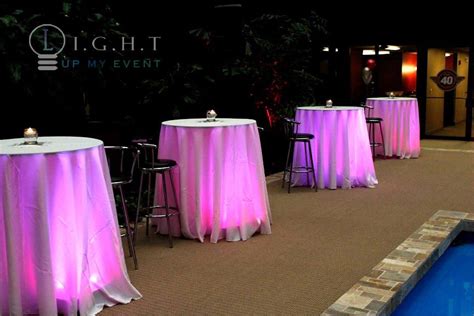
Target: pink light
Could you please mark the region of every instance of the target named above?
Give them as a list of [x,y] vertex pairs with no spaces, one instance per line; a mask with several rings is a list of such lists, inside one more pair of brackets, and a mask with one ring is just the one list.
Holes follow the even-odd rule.
[[[334,189],[339,188],[348,188],[360,186],[373,187],[378,183],[376,177],[370,149],[365,117],[362,109],[341,110],[337,109],[327,110],[315,108],[298,108],[296,114],[296,120],[300,122],[299,133],[310,133],[315,135],[315,140],[311,143],[318,187]],[[304,149],[303,144],[298,144],[295,149],[295,165],[302,166],[306,165]],[[307,185],[306,175],[300,174],[295,176],[295,185]],[[310,184],[314,185],[311,175],[309,179]]]
[[[385,146],[385,154],[388,156],[396,156],[402,158],[417,158],[420,153],[419,115],[418,110],[418,103],[416,98],[400,98],[390,99],[384,98],[378,99],[376,98],[372,99],[368,98],[367,105],[374,107],[372,115],[383,118],[383,126]],[[376,141],[382,141],[378,132],[376,135]]]
[[[270,233],[267,196],[259,136],[255,123],[248,125],[206,128],[195,127],[191,128],[162,125],[160,136],[160,159],[172,159],[178,162],[179,170],[174,173],[181,211],[181,229],[178,219],[173,220],[171,228],[174,234],[179,236],[181,232],[187,237],[203,241],[205,235],[210,235],[211,243],[223,238],[230,240],[246,240],[259,230],[263,233]],[[157,221],[160,233],[167,233],[166,221]],[[174,201],[170,192],[168,201]],[[159,183],[157,196],[161,196]]]
[[92,274],[89,280],[94,283],[98,283],[99,279],[98,275],[97,274],[93,274],[93,276]]
[[[94,314],[101,310],[104,304],[128,303],[132,298],[139,298],[140,294],[130,285],[125,266],[121,240],[119,236],[115,205],[110,184],[110,177],[103,147],[95,147],[90,149],[50,154],[17,155],[13,156],[0,155],[0,233],[0,297],[6,297],[15,304],[5,306],[0,298],[1,307],[7,306],[7,311],[0,310],[0,314],[76,314],[79,309],[87,314]],[[106,288],[113,289],[102,296],[101,302],[94,302],[94,291]],[[12,247],[16,250],[12,253],[6,251]],[[63,302],[58,310],[57,300]]]

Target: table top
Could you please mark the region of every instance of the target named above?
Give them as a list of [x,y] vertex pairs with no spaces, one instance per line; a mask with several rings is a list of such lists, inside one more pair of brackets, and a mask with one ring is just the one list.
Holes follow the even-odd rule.
[[416,101],[417,99],[418,98],[410,97],[392,97],[394,98],[386,97],[374,97],[370,98],[367,98],[367,100],[371,100],[376,101],[378,100],[383,101]]
[[244,125],[256,124],[256,121],[251,119],[245,119],[223,118],[218,118],[214,121],[209,121],[204,118],[194,118],[190,119],[185,119],[171,120],[163,122],[162,125],[169,126],[177,127],[196,128],[222,127],[226,127]]
[[353,110],[363,110],[363,108],[362,107],[350,106],[334,106],[330,107],[322,106],[306,106],[302,107],[297,107],[297,110],[302,110],[321,111],[334,111]]
[[38,154],[48,154],[53,153],[73,151],[91,148],[103,145],[102,141],[97,139],[82,137],[38,137],[38,144],[31,145],[29,144],[24,144],[24,138],[8,139],[0,140],[0,155],[15,155]]

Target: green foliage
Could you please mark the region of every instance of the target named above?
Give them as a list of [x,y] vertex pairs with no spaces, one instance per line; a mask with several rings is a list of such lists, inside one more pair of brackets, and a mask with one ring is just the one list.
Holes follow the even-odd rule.
[[[264,108],[266,112],[274,116],[287,115],[292,115],[295,107],[302,104],[314,104],[322,81],[311,69],[313,54],[313,49],[327,34],[326,20],[311,12],[309,17],[291,17],[286,15],[264,14],[245,22],[243,28],[244,50],[243,54],[218,66],[225,77],[239,77],[250,82],[250,94],[258,107]],[[202,29],[190,30],[190,34],[199,39],[211,52],[214,48],[215,35],[211,32]]]
[[[87,104],[91,82],[97,87],[103,87],[113,80],[118,81],[118,75],[114,73],[113,69],[105,71],[99,67],[95,69],[77,69],[73,71],[58,71],[53,74],[37,71],[37,57],[30,49],[28,40],[31,31],[39,25],[52,22],[66,31],[66,41],[72,43],[73,36],[77,37],[79,41],[90,42],[90,30],[94,31],[93,36],[105,36],[109,42],[114,40],[114,37],[127,36],[121,30],[120,25],[113,16],[110,7],[104,3],[93,6],[80,0],[71,0],[60,3],[48,4],[39,12],[27,9],[23,10],[13,10],[12,13],[0,16],[0,67],[2,71],[2,83],[15,93],[15,97],[18,102],[35,102],[40,98],[52,103],[56,100],[64,100],[73,96],[82,96],[73,102],[83,105],[85,114],[89,112],[91,107],[102,106],[98,104]],[[71,45],[66,45],[64,51],[60,54],[58,62],[69,57],[78,58],[72,50]],[[52,32],[49,36],[52,40],[60,35]],[[39,32],[31,41],[38,40]],[[77,91],[77,93],[71,93],[71,87]],[[112,52],[109,54],[118,54],[118,52]]]
[[167,69],[160,71],[159,78],[143,80],[138,87],[143,90],[144,96],[140,102],[142,104],[161,104],[165,103],[172,107],[174,117],[180,117],[180,111],[185,109],[190,106],[196,105],[199,101],[204,88],[214,83],[214,79],[206,73],[204,67],[200,64],[176,62]]

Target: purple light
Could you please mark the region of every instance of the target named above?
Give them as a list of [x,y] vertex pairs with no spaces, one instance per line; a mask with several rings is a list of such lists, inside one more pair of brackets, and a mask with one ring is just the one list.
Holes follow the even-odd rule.
[[1,191],[0,212],[0,314],[75,314],[79,311],[83,315],[99,312],[105,304],[109,306],[119,303],[127,303],[142,296],[130,284],[126,269],[118,227],[115,205],[110,183],[110,177],[103,146],[89,149],[51,154],[10,155],[0,155],[0,187]]
[[[383,118],[382,126],[384,134],[385,148],[385,154],[388,156],[396,156],[402,158],[415,158],[419,157],[420,151],[420,131],[419,122],[418,103],[416,98],[368,98],[366,104],[373,107],[373,112],[372,116]],[[376,134],[376,141],[380,142],[381,138],[377,129]]]
[[[311,143],[318,187],[323,188],[335,189],[339,187],[347,189],[360,186],[373,187],[378,183],[375,173],[364,114],[362,108],[336,107],[329,109],[322,107],[305,107],[297,109],[296,120],[301,122],[298,132],[315,134],[315,138]],[[295,150],[295,165],[302,166],[306,164],[303,144],[297,144]],[[306,175],[296,174],[295,185],[307,185]],[[314,184],[310,176],[310,185]]]
[[[181,127],[162,125],[160,136],[160,158],[176,160],[179,167],[173,171],[179,200],[181,228],[177,218],[172,223],[173,234],[178,235],[182,232],[186,237],[203,241],[205,235],[210,235],[211,242],[216,242],[220,239],[224,238],[229,241],[246,240],[258,231],[264,234],[271,234],[270,221],[270,211],[267,194],[259,136],[255,123],[244,125],[206,128],[194,127]],[[160,220],[157,225],[160,232],[167,233],[166,221]],[[173,201],[171,193],[168,201]],[[158,182],[158,191],[160,186]]]

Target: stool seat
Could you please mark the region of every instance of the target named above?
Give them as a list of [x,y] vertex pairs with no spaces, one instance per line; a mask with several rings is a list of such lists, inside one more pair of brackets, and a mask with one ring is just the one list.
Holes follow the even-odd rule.
[[[158,153],[157,145],[145,143],[139,143],[135,144],[140,148],[144,158],[140,167],[141,171],[140,181],[137,204],[137,209],[135,223],[136,228],[140,211],[147,211],[144,215],[146,222],[146,235],[148,235],[149,229],[149,223],[150,219],[166,219],[168,228],[168,233],[169,247],[173,249],[173,244],[170,220],[171,217],[179,215],[178,201],[173,179],[172,171],[177,165],[176,161],[167,159],[155,159]],[[157,201],[151,192],[157,192],[152,183],[156,184],[160,177],[164,204],[157,204],[153,201]],[[168,200],[167,190],[168,182],[171,188],[175,205],[171,205]],[[159,209],[164,210],[165,214],[154,214],[153,211]],[[146,192],[144,189],[145,176],[148,176]],[[146,194],[145,205],[142,205],[142,195]]]
[[366,119],[366,123],[379,123],[383,121],[383,119],[378,117],[367,117]]
[[128,176],[124,175],[118,175],[116,176],[111,176],[111,182],[113,186],[123,185],[124,184],[128,184],[132,182],[132,181]]
[[136,253],[134,240],[136,233],[136,225],[132,228],[130,224],[129,215],[123,188],[123,185],[132,183],[134,176],[134,172],[138,157],[139,152],[134,149],[124,146],[104,146],[111,175],[112,186],[114,191],[118,190],[119,191],[125,223],[119,226],[120,230],[120,237],[126,237],[128,242],[130,256],[133,258],[135,269],[138,269],[138,262]]
[[300,141],[311,140],[315,138],[316,137],[312,134],[300,133],[296,134],[295,134],[290,137],[290,140]]
[[157,169],[156,171],[164,170],[165,169],[169,169],[177,165],[176,161],[172,160],[162,159],[158,159],[153,162],[145,162],[144,164],[144,168],[149,169]]
[[[311,147],[311,141],[316,137],[312,134],[308,133],[298,133],[298,125],[301,123],[289,118],[282,118],[285,125],[285,133],[289,141],[289,146],[285,168],[283,174],[282,187],[284,187],[286,180],[286,175],[289,174],[288,185],[288,193],[290,193],[293,173],[306,173],[307,182],[310,183],[309,177],[311,173],[315,188],[317,192],[317,185]],[[294,158],[295,146],[298,142],[303,145],[305,156],[305,161],[307,163],[303,166],[295,166],[293,162]]]
[[[383,118],[379,117],[374,117],[371,115],[374,108],[363,103],[360,105],[364,108],[364,112],[366,116],[366,123],[368,126],[369,140],[373,158],[374,160],[376,156],[375,147],[382,147],[384,153],[383,157],[385,157],[385,148],[383,131],[382,126]],[[377,142],[375,136],[375,126],[378,125],[380,134],[381,142]]]

